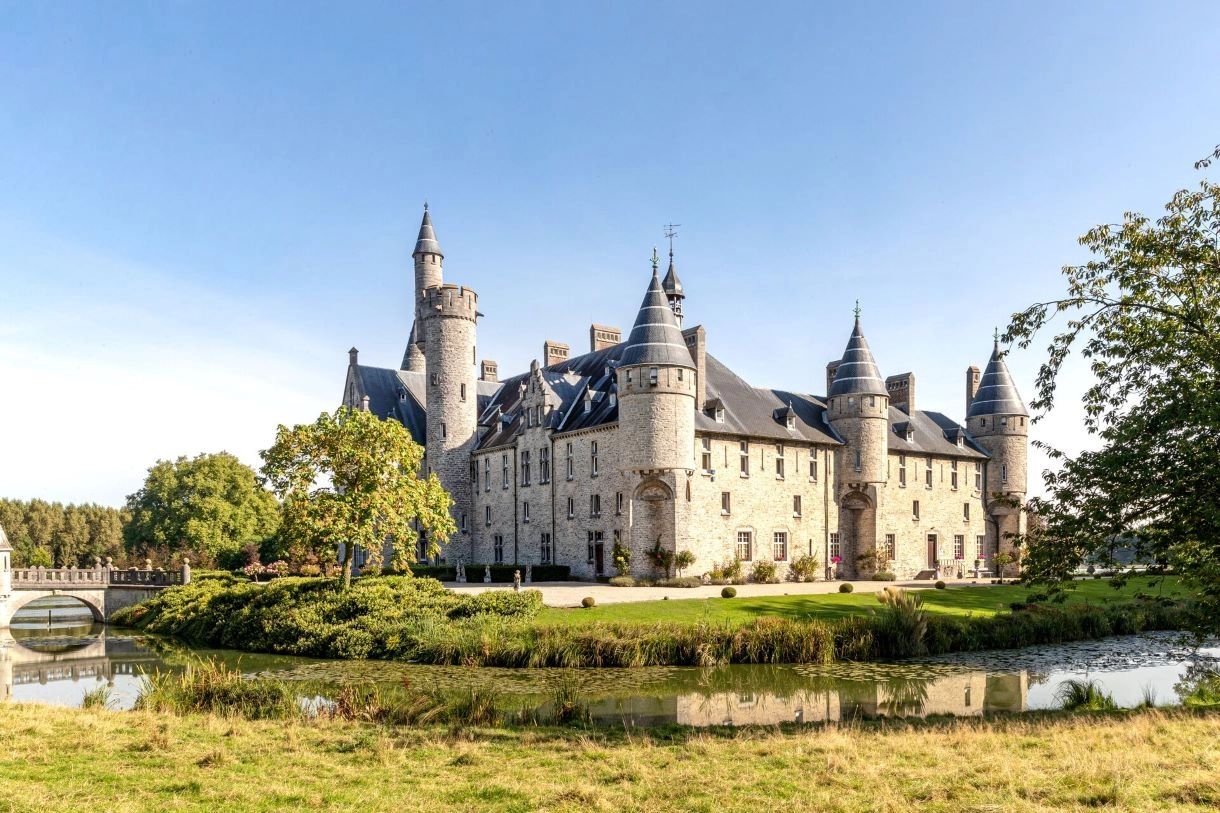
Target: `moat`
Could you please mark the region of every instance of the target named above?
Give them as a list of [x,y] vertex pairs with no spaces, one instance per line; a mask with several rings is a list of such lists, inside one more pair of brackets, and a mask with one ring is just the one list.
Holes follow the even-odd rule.
[[1160,706],[1179,703],[1177,686],[1195,670],[1220,666],[1220,646],[1214,641],[1194,652],[1176,633],[1155,633],[1016,650],[969,653],[898,663],[842,663],[830,665],[738,665],[712,668],[656,667],[629,669],[508,669],[424,666],[380,661],[335,661],[191,648],[177,642],[95,625],[73,602],[48,600],[20,614],[0,649],[1,696],[11,701],[80,706],[84,692],[109,685],[112,708],[131,708],[144,674],[158,670],[181,670],[200,659],[212,658],[254,677],[271,676],[300,683],[303,698],[325,698],[343,683],[375,683],[461,691],[490,690],[498,705],[527,719],[533,712],[544,718],[557,695],[574,696],[587,705],[590,718],[598,724],[642,726],[677,724],[698,726],[821,722],[885,716],[975,715],[1057,708],[1056,691],[1066,679],[1097,680],[1121,707],[1133,707],[1151,699]]

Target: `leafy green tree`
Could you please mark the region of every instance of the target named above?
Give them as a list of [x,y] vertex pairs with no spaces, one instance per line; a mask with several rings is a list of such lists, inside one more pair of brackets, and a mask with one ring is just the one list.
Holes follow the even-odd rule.
[[156,549],[177,553],[189,552],[207,561],[234,556],[246,544],[259,544],[276,533],[280,521],[278,504],[274,496],[262,487],[254,470],[243,464],[232,454],[223,452],[215,454],[202,454],[193,458],[179,457],[175,462],[159,461],[150,469],[142,489],[128,497],[127,504],[132,516],[122,531],[128,550],[136,554]]
[[354,547],[359,545],[377,562],[387,539],[395,540],[399,557],[414,562],[417,526],[427,532],[428,555],[434,555],[457,529],[449,511],[452,501],[434,474],[422,479],[418,474],[425,450],[413,441],[408,430],[396,421],[379,419],[371,413],[341,408],[332,415],[324,413],[312,424],[278,428],[275,444],[261,453],[264,460],[263,472],[276,494],[283,500],[284,536],[295,549],[311,551],[324,558],[332,556],[338,545],[343,543],[342,584],[345,590],[350,584]]
[[[1085,427],[1101,447],[1072,457],[1048,448],[1059,469],[1044,475],[1047,496],[1030,502],[1041,521],[1022,543],[1024,574],[1043,581],[1061,581],[1087,557],[1114,568],[1116,539],[1134,539],[1136,557],[1175,567],[1213,611],[1220,605],[1220,382],[1220,187],[1205,178],[1196,188],[1177,191],[1158,220],[1128,211],[1120,223],[1097,226],[1079,239],[1094,257],[1082,265],[1065,267],[1067,296],[1034,304],[1014,316],[1007,335],[1025,348],[1058,315],[1067,321],[1050,341],[1047,358],[1038,372],[1034,409],[1051,410],[1062,365],[1075,348],[1089,362],[1093,380],[1084,397]],[[1207,170],[1220,155],[1220,146],[1213,155],[1195,166]],[[1205,613],[1214,628],[1220,615]]]

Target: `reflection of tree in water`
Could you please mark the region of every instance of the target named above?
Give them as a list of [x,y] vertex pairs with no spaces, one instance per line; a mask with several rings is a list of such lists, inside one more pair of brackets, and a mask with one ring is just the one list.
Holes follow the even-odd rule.
[[1190,662],[1180,678],[1174,685],[1174,690],[1184,705],[1190,700],[1192,705],[1220,705],[1220,662],[1212,658],[1200,657]]
[[921,714],[928,699],[928,689],[931,682],[930,678],[907,675],[905,676],[893,676],[880,684],[878,710],[882,715],[903,717]]

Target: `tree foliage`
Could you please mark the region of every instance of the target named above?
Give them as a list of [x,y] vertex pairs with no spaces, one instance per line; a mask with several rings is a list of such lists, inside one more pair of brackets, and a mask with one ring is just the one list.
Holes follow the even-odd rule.
[[418,474],[425,450],[413,441],[408,430],[396,421],[379,419],[371,413],[343,408],[332,415],[324,413],[312,424],[278,428],[275,445],[261,453],[264,460],[263,472],[277,495],[283,500],[284,535],[290,546],[330,557],[340,543],[344,545],[343,586],[349,586],[354,547],[359,544],[376,562],[388,538],[396,541],[396,557],[414,562],[417,527],[426,531],[429,555],[435,555],[457,528],[448,510],[453,502],[434,474],[422,479]]
[[[1086,431],[1100,440],[1100,448],[1071,457],[1044,446],[1061,468],[1044,475],[1047,494],[1030,505],[1041,520],[1024,541],[1026,573],[1044,581],[1062,580],[1086,558],[1114,567],[1119,539],[1139,557],[1174,567],[1185,575],[1201,599],[1220,604],[1220,185],[1204,180],[1196,188],[1177,191],[1158,220],[1128,211],[1120,223],[1096,226],[1079,240],[1094,256],[1082,265],[1064,267],[1068,294],[1061,299],[1034,304],[1014,316],[1007,335],[1025,348],[1059,315],[1067,322],[1051,340],[1037,378],[1036,410],[1052,409],[1062,365],[1075,349],[1089,362],[1093,380],[1083,398]],[[1206,170],[1220,154],[1220,146],[1213,155],[1195,165]]]
[[18,566],[33,566],[41,563],[45,566],[92,566],[96,560],[110,557],[119,560],[124,557],[122,527],[128,516],[126,509],[119,509],[93,504],[64,504],[36,499],[27,501],[0,499],[0,524],[5,530],[13,547],[13,565]]
[[174,462],[162,460],[150,468],[143,487],[128,497],[127,505],[132,517],[122,531],[128,550],[138,556],[155,550],[171,554],[187,554],[206,564],[232,559],[244,546],[262,543],[274,536],[279,526],[279,507],[273,495],[262,487],[254,470],[242,463],[232,454],[222,452],[215,454],[202,454],[190,459],[181,456]]

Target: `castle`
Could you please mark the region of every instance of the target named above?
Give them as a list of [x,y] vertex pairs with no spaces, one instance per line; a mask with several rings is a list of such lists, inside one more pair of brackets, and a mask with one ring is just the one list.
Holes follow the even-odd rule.
[[1029,416],[996,344],[986,368],[966,371],[966,424],[916,407],[914,374],[881,377],[857,317],[842,357],[826,366],[826,397],[750,386],[710,354],[704,326],[683,328],[683,289],[672,259],[662,280],[654,251],[652,277],[627,340],[613,327],[592,325],[589,352],[571,357],[569,345],[547,341],[527,372],[500,380],[495,362],[476,358],[478,299],[474,289],[444,282],[442,253],[426,206],[414,256],[414,320],[400,369],[365,366],[351,349],[343,404],[400,421],[426,449],[425,471],[436,474],[454,500],[452,509],[459,531],[443,549],[447,562],[568,565],[574,577],[612,576],[614,544],[629,550],[633,575],[656,575],[650,551],[693,552],[696,563],[686,572],[697,574],[738,557],[748,572],[756,561],[774,562],[781,578],[795,558],[812,555],[828,573],[864,578],[884,564],[899,578],[973,570],[976,561],[1011,549],[1011,535],[1024,531]]

